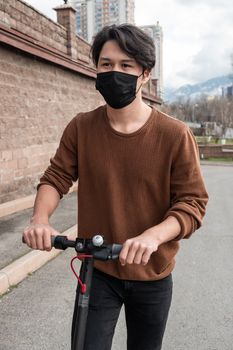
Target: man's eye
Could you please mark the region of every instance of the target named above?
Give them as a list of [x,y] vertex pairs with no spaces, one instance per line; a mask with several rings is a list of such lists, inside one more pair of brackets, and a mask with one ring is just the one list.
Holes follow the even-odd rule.
[[104,63],[103,62],[102,66],[106,67],[110,66],[110,63],[106,63],[108,62]]
[[125,64],[125,63],[121,65],[125,68],[132,67],[128,64]]

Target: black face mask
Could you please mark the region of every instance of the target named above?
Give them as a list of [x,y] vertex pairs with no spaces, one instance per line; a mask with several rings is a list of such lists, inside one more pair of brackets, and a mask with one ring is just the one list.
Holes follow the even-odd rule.
[[139,76],[134,75],[126,73],[115,71],[109,71],[111,72],[98,73],[96,81],[96,88],[101,94],[105,100],[108,105],[115,109],[119,109],[124,107],[130,104],[136,97],[137,92],[136,91],[137,80],[143,73]]

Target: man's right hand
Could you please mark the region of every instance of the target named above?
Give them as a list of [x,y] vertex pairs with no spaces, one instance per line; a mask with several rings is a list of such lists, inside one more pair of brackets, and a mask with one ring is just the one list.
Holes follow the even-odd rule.
[[52,249],[51,242],[51,236],[55,236],[59,234],[53,227],[48,224],[40,224],[36,223],[38,224],[31,224],[24,230],[23,235],[25,241],[27,245],[33,249],[45,250],[49,251]]

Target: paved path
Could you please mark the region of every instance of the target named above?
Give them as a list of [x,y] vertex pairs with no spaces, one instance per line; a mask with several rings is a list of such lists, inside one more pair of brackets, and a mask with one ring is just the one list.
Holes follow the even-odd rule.
[[[6,266],[17,259],[30,251],[30,248],[26,245],[22,243],[21,239],[23,230],[27,226],[32,215],[32,209],[28,209],[18,213],[7,216],[0,219],[0,269]],[[76,224],[77,220],[77,204],[77,193],[73,192],[63,198],[60,202],[58,207],[55,212],[50,221],[52,226],[59,231],[62,232]],[[9,246],[11,248],[9,251]]]
[[[182,240],[181,249],[177,259],[177,265],[173,275],[174,281],[174,292],[173,301],[164,342],[163,350],[233,350],[233,297],[233,221],[232,217],[233,197],[233,167],[203,166],[203,171],[210,196],[208,211],[203,228],[196,233],[190,240]],[[67,251],[26,279],[9,293],[0,298],[0,350],[62,350],[69,349],[69,338],[75,287],[75,281],[69,267],[69,262],[72,252]],[[123,312],[118,323],[114,340],[113,350],[126,350]]]

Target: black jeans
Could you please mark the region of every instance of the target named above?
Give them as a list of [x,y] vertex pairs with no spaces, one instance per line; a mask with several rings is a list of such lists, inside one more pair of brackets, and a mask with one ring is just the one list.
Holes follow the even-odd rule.
[[154,281],[135,281],[121,280],[94,269],[89,308],[85,345],[85,350],[110,350],[115,328],[122,305],[124,304],[127,330],[127,350],[159,350],[162,346],[162,341],[165,329],[172,296],[172,276],[170,275],[162,280]]

